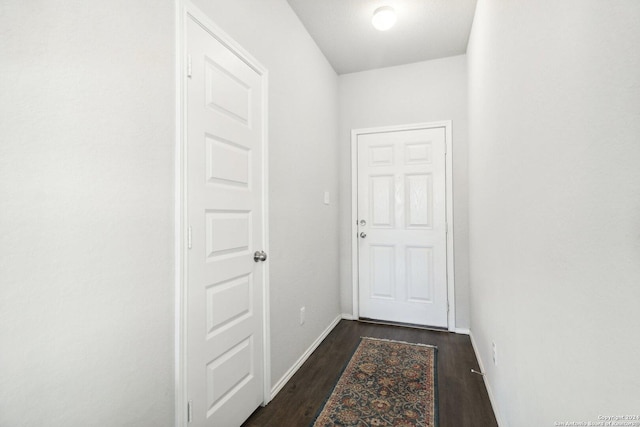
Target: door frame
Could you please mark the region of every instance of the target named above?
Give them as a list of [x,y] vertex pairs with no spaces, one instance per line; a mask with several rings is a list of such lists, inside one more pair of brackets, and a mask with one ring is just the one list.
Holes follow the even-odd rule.
[[446,252],[447,302],[448,306],[447,323],[449,331],[455,332],[456,328],[455,324],[454,243],[453,216],[453,189],[452,128],[452,120],[434,122],[355,129],[351,130],[351,181],[352,185],[351,196],[351,237],[352,259],[352,295],[353,319],[359,319],[359,256],[358,235],[358,151],[357,142],[360,135],[411,130],[445,128],[445,171],[446,201]]
[[[262,77],[262,109],[263,113],[262,140],[262,166],[264,178],[262,184],[262,220],[264,225],[262,236],[262,249],[269,253],[268,164],[268,70],[249,53],[217,25],[203,12],[189,0],[175,0],[175,62],[176,118],[175,175],[174,179],[175,185],[175,228],[174,232],[175,286],[175,363],[175,426],[186,426],[188,414],[187,373],[187,293],[188,273],[186,260],[187,250],[187,193],[186,189],[187,167],[186,147],[187,135],[186,81],[187,77],[187,41],[186,32],[188,19],[192,19],[197,22],[215,38],[235,54]],[[263,338],[263,370],[262,405],[266,405],[271,400],[270,317],[269,263],[264,263],[262,320]]]

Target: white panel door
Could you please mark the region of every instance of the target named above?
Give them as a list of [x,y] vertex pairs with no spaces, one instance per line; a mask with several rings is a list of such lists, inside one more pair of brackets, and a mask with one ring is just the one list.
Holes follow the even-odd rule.
[[358,135],[357,145],[358,155],[358,239],[359,317],[447,328],[446,201],[445,162],[445,127],[439,128],[395,131]]
[[187,215],[191,244],[187,252],[187,392],[191,405],[191,426],[239,426],[263,401],[263,292],[265,281],[264,263],[254,261],[254,252],[262,250],[264,242],[263,205],[263,172],[262,159],[264,147],[263,128],[263,77],[196,22],[187,19],[187,52],[191,62],[191,75],[186,80],[186,143],[187,171],[186,175]]

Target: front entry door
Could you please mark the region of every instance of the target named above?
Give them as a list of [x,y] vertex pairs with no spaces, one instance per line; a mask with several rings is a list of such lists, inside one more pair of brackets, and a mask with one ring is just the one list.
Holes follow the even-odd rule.
[[445,127],[358,134],[357,139],[357,173],[359,316],[365,318],[447,328],[447,257],[446,236]]
[[190,426],[239,426],[264,400],[264,380],[263,293],[266,281],[264,258],[253,254],[264,249],[265,240],[263,166],[264,145],[263,76],[201,24],[189,16],[186,25],[187,54],[189,65],[186,79],[186,210],[188,245],[186,253],[187,281],[187,315],[186,360]]

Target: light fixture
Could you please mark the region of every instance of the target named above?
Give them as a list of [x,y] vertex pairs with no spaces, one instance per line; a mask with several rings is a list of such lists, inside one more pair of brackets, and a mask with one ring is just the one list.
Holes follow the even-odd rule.
[[395,11],[392,7],[388,6],[383,6],[376,9],[373,14],[372,23],[375,28],[381,31],[385,31],[391,28],[395,24],[396,20],[396,15]]

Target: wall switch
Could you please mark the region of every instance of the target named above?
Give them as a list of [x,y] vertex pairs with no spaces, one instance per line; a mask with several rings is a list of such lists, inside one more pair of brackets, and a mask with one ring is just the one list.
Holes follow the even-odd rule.
[[329,205],[330,203],[330,195],[329,191],[324,191],[324,203],[325,205]]
[[497,350],[495,342],[492,342],[492,352],[493,362],[496,367],[497,365]]
[[301,326],[302,325],[305,323],[305,312],[306,310],[304,306],[300,308],[300,316],[299,320]]

